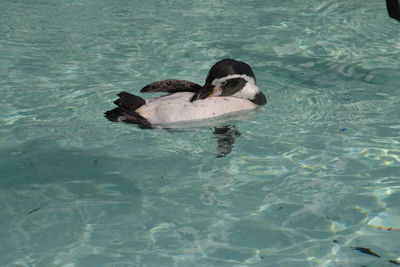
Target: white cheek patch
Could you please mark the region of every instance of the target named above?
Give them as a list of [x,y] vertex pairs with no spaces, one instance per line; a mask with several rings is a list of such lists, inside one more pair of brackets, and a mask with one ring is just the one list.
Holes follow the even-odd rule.
[[260,91],[260,90],[256,85],[254,82],[254,78],[253,81],[253,82],[248,81],[243,89],[232,95],[232,96],[240,98],[244,98],[246,99],[253,100],[255,97]]
[[[255,82],[254,78],[244,74],[235,74],[233,75],[229,75],[225,77],[218,79],[213,80],[212,85],[216,86],[214,85],[220,84],[224,82],[229,79],[236,78],[242,78],[247,81],[245,86],[239,91],[232,95],[233,96],[238,98],[242,98],[246,99],[253,100],[257,94],[261,91],[257,86]],[[220,88],[218,88],[213,95],[216,96],[221,95],[222,92]]]

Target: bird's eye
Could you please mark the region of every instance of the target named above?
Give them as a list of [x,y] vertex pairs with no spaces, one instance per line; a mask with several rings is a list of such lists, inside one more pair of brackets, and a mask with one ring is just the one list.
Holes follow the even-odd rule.
[[226,86],[227,85],[227,81],[223,81],[220,85],[222,87]]

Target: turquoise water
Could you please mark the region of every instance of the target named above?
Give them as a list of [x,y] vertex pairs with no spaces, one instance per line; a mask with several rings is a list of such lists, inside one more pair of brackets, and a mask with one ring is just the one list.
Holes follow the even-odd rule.
[[[0,238],[1,266],[366,266],[393,266],[400,261],[400,86],[400,23],[388,18],[384,0],[325,1],[307,0],[186,1],[72,0],[1,0],[0,5]],[[170,78],[186,79],[202,84],[211,65],[226,56],[250,63],[268,100],[267,105],[232,122],[241,132],[230,155],[215,159],[216,140],[208,126],[179,131],[143,130],[134,126],[112,123],[103,118],[103,112],[111,108],[117,92],[124,90],[134,93],[151,81]],[[360,247],[368,249],[380,257],[360,251]]]

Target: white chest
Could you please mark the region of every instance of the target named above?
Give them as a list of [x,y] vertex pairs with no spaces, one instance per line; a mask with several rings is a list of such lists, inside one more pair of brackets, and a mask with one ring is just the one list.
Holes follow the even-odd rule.
[[226,114],[243,110],[250,110],[255,108],[258,106],[248,100],[234,97],[212,97],[192,102],[189,101],[195,93],[183,92],[169,95],[149,100],[145,105],[135,111],[147,119],[151,123],[156,125],[158,124],[178,122],[184,121],[199,120],[221,116]]

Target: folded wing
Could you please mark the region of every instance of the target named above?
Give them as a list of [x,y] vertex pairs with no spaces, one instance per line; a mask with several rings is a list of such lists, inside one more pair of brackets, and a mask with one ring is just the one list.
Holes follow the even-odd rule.
[[203,87],[193,82],[182,80],[170,79],[168,80],[157,81],[147,85],[139,91],[142,93],[164,92],[170,93],[183,92],[193,92],[195,93]]

